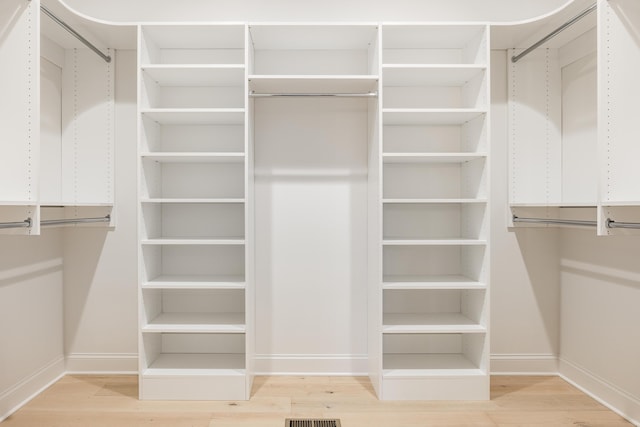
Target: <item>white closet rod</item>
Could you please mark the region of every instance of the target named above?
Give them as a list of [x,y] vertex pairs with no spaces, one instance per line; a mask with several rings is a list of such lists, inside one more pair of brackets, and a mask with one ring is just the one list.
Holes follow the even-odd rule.
[[579,220],[550,219],[544,218],[523,218],[513,215],[513,222],[531,223],[548,224],[565,225],[588,226],[597,226],[597,221]]
[[80,218],[62,219],[46,220],[42,220],[40,223],[41,226],[58,225],[70,224],[85,223],[93,223],[106,222],[110,222],[111,218],[110,215],[107,215],[103,217],[91,218]]
[[0,223],[0,229],[24,228],[30,228],[32,224],[32,222],[31,218],[27,218],[26,220],[18,222],[8,222]]
[[352,98],[361,97],[372,98],[378,96],[377,92],[357,93],[262,93],[250,92],[249,96],[254,98],[267,97],[347,97]]
[[63,21],[44,6],[42,4],[40,7],[41,11],[51,18],[55,22],[71,34],[88,47],[98,55],[105,61],[110,64],[112,57],[105,54],[101,51],[94,45],[81,35],[65,22]]
[[[110,222],[111,218],[110,215],[107,215],[103,217],[91,218],[80,218],[64,219],[46,220],[42,220],[40,223],[41,226],[59,225],[70,224],[85,223],[89,223]],[[32,218],[28,218],[23,221],[19,222],[10,222],[0,223],[0,229],[23,228],[30,228],[32,225]]]
[[615,228],[634,229],[640,229],[640,223],[626,222],[618,222],[609,218],[606,220],[606,224],[607,228]]
[[512,56],[511,61],[515,63],[543,44],[563,31],[593,11],[598,7],[596,2],[589,7],[557,28],[547,35],[529,47],[519,54]]

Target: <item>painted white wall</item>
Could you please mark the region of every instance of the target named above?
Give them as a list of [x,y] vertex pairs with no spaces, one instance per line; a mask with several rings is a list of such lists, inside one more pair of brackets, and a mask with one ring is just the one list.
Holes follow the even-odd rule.
[[255,101],[255,230],[256,252],[256,372],[261,373],[341,373],[362,374],[366,372],[367,335],[367,116],[367,101],[348,99],[263,99]]
[[592,231],[563,230],[561,249],[561,333],[560,374],[622,411],[640,424],[640,265],[639,261],[640,239],[636,236],[618,236],[596,237]]
[[559,343],[560,290],[559,285],[559,238],[556,230],[526,229],[508,230],[508,129],[507,106],[507,51],[497,50],[491,53],[491,129],[492,133],[491,150],[492,165],[491,176],[492,213],[491,224],[491,373],[528,372],[556,372]]
[[65,350],[68,371],[94,372],[98,371],[135,372],[137,368],[137,289],[136,152],[136,55],[134,51],[117,51],[115,61],[116,66],[115,113],[116,128],[115,145],[115,205],[114,212],[116,227],[111,231],[98,228],[66,229],[64,239],[64,264]]
[[117,22],[188,21],[362,21],[481,21],[506,22],[523,20],[548,13],[567,3],[570,0],[546,0],[524,1],[502,0],[399,0],[392,2],[385,0],[326,0],[322,1],[276,0],[218,0],[214,2],[207,0],[185,0],[178,2],[170,0],[111,0],[107,2],[100,0],[61,0],[69,7],[83,14],[102,20]]
[[42,236],[0,236],[0,421],[47,385],[64,373],[63,335],[63,262],[61,246],[62,235],[60,230],[44,230]]

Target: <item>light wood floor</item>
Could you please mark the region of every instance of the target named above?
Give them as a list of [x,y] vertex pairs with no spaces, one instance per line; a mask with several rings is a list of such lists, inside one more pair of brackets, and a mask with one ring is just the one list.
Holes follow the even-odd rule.
[[516,377],[500,376],[492,377],[491,400],[487,402],[384,402],[378,401],[368,380],[361,377],[259,377],[255,380],[251,401],[246,402],[175,402],[141,401],[137,400],[137,376],[67,376],[52,386],[2,423],[2,427],[210,427],[284,427],[285,417],[315,417],[340,418],[343,427],[505,426],[632,426],[628,422],[557,377]]

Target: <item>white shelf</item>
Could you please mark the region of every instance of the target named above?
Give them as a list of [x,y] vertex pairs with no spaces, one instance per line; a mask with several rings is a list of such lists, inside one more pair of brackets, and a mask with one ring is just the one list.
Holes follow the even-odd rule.
[[245,360],[246,358],[244,354],[199,354],[177,353],[171,353],[169,354],[160,354],[143,373],[144,377],[185,376],[193,375],[236,376],[245,376]]
[[387,199],[382,199],[382,203],[389,204],[456,204],[466,204],[487,203],[487,199],[483,198],[455,198],[419,199],[409,199],[389,198],[385,198]]
[[0,201],[0,206],[35,206],[39,204],[37,201]]
[[547,207],[568,208],[596,208],[595,202],[559,202],[557,203],[511,203],[508,205],[512,208],[543,208]]
[[402,87],[409,86],[461,86],[470,80],[482,74],[486,69],[484,65],[466,64],[435,64],[431,65],[415,64],[383,64],[383,83],[385,87],[389,87],[398,86]]
[[223,64],[219,65],[203,64],[183,64],[179,65],[173,64],[168,65],[164,64],[156,64],[143,66],[141,71],[162,86],[244,86],[244,73],[245,67],[241,64]]
[[81,208],[88,207],[86,208],[101,207],[106,207],[108,208],[113,207],[114,203],[88,203],[68,202],[46,201],[40,203],[41,207],[46,208],[71,207],[76,207]]
[[296,50],[300,49],[311,50],[343,50],[366,49],[376,39],[377,25],[373,24],[289,24],[284,23],[270,24],[250,24],[249,29],[254,49],[259,50]]
[[407,333],[486,333],[486,328],[480,325],[463,315],[458,313],[385,313],[383,316],[383,333],[389,334],[394,333],[406,334]]
[[486,289],[486,284],[461,275],[439,275],[437,276],[387,276],[383,278],[383,289],[396,290],[409,290],[417,289],[435,290],[460,289],[467,290]]
[[383,153],[383,163],[462,163],[479,159],[482,159],[488,156],[484,153]]
[[640,201],[601,201],[601,206],[605,207],[609,206],[610,207],[636,207],[640,206]]
[[141,199],[141,203],[152,203],[175,204],[226,204],[245,203],[245,198],[148,198],[146,199]]
[[196,153],[192,152],[165,152],[161,153],[153,152],[140,153],[142,158],[152,160],[157,162],[178,163],[225,163],[242,162],[246,159],[244,153],[235,152],[223,153],[215,152],[217,153],[201,152]]
[[384,364],[383,377],[388,378],[404,378],[436,376],[483,376],[487,374],[480,369],[465,357],[460,354],[387,354],[383,355]]
[[245,109],[241,108],[154,108],[152,109],[145,109],[141,110],[141,114],[161,124],[190,124],[195,125],[199,124],[222,125],[243,124],[245,116]]
[[481,109],[458,108],[438,109],[397,109],[385,108],[383,111],[383,125],[461,125],[485,114],[487,110]]
[[229,238],[224,239],[200,238],[160,238],[156,239],[145,239],[141,240],[142,245],[244,245],[246,241],[242,238],[237,238],[233,239]]
[[390,239],[386,238],[381,242],[385,246],[408,246],[412,245],[421,246],[463,246],[482,245],[486,245],[486,240],[478,239],[453,238],[449,239],[409,239],[405,238],[399,239]]
[[244,277],[240,276],[203,276],[181,275],[162,275],[142,284],[142,289],[191,289],[195,290],[202,289],[245,289],[245,284]]
[[157,333],[244,333],[246,329],[244,321],[244,313],[162,313],[146,325],[142,327],[142,332]]
[[378,76],[368,75],[249,75],[249,89],[258,93],[317,93],[321,94],[330,93],[365,93],[377,91]]
[[424,49],[428,48],[439,49],[460,49],[466,47],[471,40],[480,37],[485,28],[485,25],[471,24],[463,24],[431,23],[427,25],[417,23],[399,24],[389,23],[382,26],[384,49]]

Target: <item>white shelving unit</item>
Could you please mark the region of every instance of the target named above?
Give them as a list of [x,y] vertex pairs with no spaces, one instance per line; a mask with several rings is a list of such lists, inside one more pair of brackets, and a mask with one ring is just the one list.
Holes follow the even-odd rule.
[[204,25],[144,25],[139,28],[140,232],[140,334],[140,398],[145,399],[205,400],[210,399],[241,400],[248,399],[252,381],[251,367],[252,301],[253,295],[251,273],[252,251],[250,186],[252,181],[251,152],[247,138],[247,111],[246,26],[241,24]]
[[381,278],[377,296],[380,302],[380,335],[373,346],[380,371],[372,374],[372,380],[382,399],[392,400],[449,399],[488,399],[489,386],[488,367],[488,142],[488,27],[481,25],[415,25],[390,24],[382,26],[382,109],[383,139],[379,154],[381,165]]

